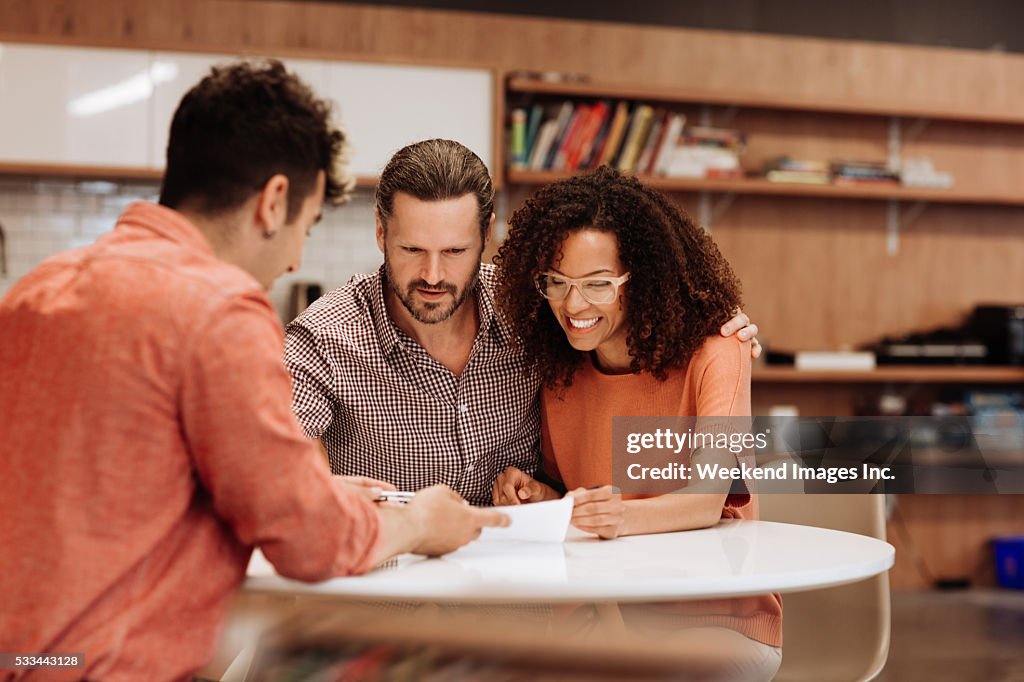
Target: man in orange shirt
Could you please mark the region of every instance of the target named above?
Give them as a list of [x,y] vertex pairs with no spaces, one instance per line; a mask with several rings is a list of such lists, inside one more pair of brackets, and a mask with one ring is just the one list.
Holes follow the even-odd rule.
[[0,468],[0,651],[22,654],[84,653],[82,668],[0,670],[0,678],[139,680],[186,679],[211,656],[232,594],[241,583],[252,547],[258,545],[282,575],[307,581],[360,572],[397,553],[444,554],[474,538],[482,526],[507,523],[503,514],[469,507],[446,487],[427,488],[406,508],[377,508],[370,500],[369,481],[333,479],[314,444],[305,439],[290,409],[290,378],[281,363],[282,331],[265,292],[279,275],[298,266],[307,232],[318,219],[324,202],[342,200],[348,185],[336,166],[346,140],[329,122],[330,108],[277,62],[216,68],[183,98],[172,124],[160,205],[134,203],[121,217],[115,229],[90,246],[51,257],[21,280],[0,303]]

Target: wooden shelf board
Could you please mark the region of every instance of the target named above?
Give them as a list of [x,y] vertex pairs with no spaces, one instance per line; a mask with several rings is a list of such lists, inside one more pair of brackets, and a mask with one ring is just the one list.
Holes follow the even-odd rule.
[[0,167],[0,175],[34,177],[53,177],[83,179],[110,180],[142,180],[159,181],[163,176],[162,170],[138,167],[99,166],[83,165],[48,164],[13,162],[1,162]]
[[739,106],[769,109],[780,109],[826,113],[883,116],[997,124],[1024,125],[1024,114],[962,110],[930,109],[891,102],[869,102],[845,100],[778,98],[759,93],[725,92],[713,90],[658,88],[596,83],[570,83],[513,77],[508,80],[507,87],[510,92],[560,96],[569,98],[578,97]]
[[803,371],[788,367],[764,367],[755,369],[751,379],[756,383],[882,383],[889,382],[912,383],[968,383],[991,384],[1024,384],[1024,367],[982,366],[973,367],[963,366],[884,366],[870,371]]
[[[726,180],[695,178],[675,178],[655,176],[640,176],[641,180],[649,186],[665,191],[730,193],[755,195],[890,200],[993,205],[1024,206],[1024,194],[1009,195],[968,193],[954,189],[947,190],[885,185],[825,185],[773,182],[760,178],[750,178]],[[574,173],[560,171],[530,171],[518,169],[509,169],[506,174],[506,181],[513,184],[532,185],[542,185],[569,177]]]
[[[151,168],[106,166],[27,163],[17,162],[0,162],[0,176],[27,177],[41,177],[102,180],[134,180],[161,181],[164,170]],[[378,182],[378,176],[356,176],[356,187],[361,188],[375,188]]]

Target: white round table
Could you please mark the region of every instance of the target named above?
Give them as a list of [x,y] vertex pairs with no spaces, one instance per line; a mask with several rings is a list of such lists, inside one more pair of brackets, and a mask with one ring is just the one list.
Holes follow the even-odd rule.
[[607,541],[572,530],[565,543],[541,543],[477,541],[439,559],[403,555],[366,574],[310,584],[279,577],[258,551],[251,562],[245,588],[250,591],[336,596],[345,598],[484,603],[544,603],[594,601],[666,601],[732,597],[811,590],[855,582],[886,571],[894,564],[895,548],[882,540],[839,531],[773,522],[733,520],[702,530],[625,537]]

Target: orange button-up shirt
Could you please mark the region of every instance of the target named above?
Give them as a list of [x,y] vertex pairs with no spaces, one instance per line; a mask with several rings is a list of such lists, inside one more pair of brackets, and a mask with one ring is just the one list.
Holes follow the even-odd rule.
[[46,679],[156,680],[186,678],[211,657],[232,594],[241,583],[252,546],[258,545],[282,575],[313,581],[368,569],[379,534],[379,519],[372,504],[336,486],[315,446],[304,437],[290,409],[290,380],[282,364],[282,330],[268,299],[251,275],[218,259],[201,233],[181,215],[165,207],[142,203],[129,206],[114,230],[90,246],[51,257],[16,284],[0,304],[0,652],[85,652],[86,668],[34,671]]

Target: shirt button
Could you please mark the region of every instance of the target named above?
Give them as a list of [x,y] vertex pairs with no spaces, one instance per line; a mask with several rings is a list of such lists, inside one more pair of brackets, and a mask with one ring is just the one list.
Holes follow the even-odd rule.
[[462,414],[466,414],[468,412],[469,408],[467,404],[461,404],[459,409]]
[[469,464],[466,469],[467,473],[470,472],[471,472],[474,470],[474,466],[473,464]]

